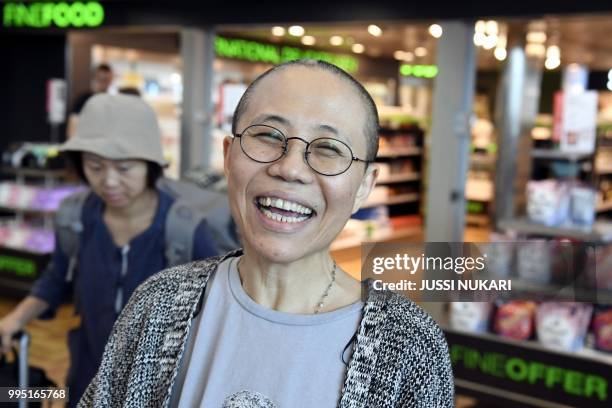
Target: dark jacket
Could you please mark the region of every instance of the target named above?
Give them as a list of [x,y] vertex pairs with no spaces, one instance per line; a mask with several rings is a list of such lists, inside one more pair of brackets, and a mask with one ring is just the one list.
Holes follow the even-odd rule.
[[[77,271],[73,282],[68,282],[66,278],[69,260],[57,244],[49,267],[34,285],[30,294],[47,302],[51,306],[43,317],[52,317],[56,308],[73,292],[77,311],[81,316],[81,327],[70,332],[68,337],[71,361],[67,384],[70,388],[71,399],[80,396],[95,374],[100,363],[105,345],[118,314],[116,310],[117,293],[120,287],[122,291],[119,307],[123,307],[136,288],[144,281],[155,273],[167,267],[165,255],[165,236],[164,232],[166,216],[174,199],[167,194],[160,191],[157,211],[149,228],[131,240],[127,252],[116,245],[103,219],[104,203],[96,194],[90,194],[83,206],[82,215],[82,224],[84,229],[80,236]],[[194,259],[202,259],[219,254],[205,224],[203,222],[196,231],[194,238]],[[122,268],[126,268],[126,275],[121,276]]]

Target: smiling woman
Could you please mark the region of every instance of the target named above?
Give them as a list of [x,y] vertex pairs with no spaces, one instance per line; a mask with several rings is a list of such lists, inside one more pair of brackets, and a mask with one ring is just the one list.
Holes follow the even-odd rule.
[[375,104],[360,84],[339,68],[321,61],[301,60],[277,66],[257,79],[245,92],[234,115],[233,136],[224,140],[224,168],[228,181],[228,195],[231,212],[240,232],[243,249],[225,256],[170,269],[153,277],[140,287],[116,325],[106,349],[103,365],[81,401],[81,406],[284,407],[453,407],[453,382],[447,346],[441,330],[425,312],[409,300],[391,292],[374,290],[368,282],[358,282],[336,265],[330,254],[330,245],[373,188],[378,170],[370,161],[376,156],[378,120]]

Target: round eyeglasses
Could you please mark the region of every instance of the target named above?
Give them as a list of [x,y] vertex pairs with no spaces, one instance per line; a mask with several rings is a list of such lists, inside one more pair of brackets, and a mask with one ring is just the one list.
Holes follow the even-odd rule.
[[279,130],[271,126],[255,124],[248,127],[241,133],[233,135],[240,140],[240,145],[246,156],[259,163],[272,163],[282,158],[288,151],[288,141],[295,139],[305,143],[304,159],[311,169],[322,175],[331,176],[342,174],[348,170],[353,162],[358,161],[370,164],[372,161],[360,159],[354,156],[349,146],[343,142],[337,139],[325,137],[315,139],[309,142],[299,137],[288,138]]

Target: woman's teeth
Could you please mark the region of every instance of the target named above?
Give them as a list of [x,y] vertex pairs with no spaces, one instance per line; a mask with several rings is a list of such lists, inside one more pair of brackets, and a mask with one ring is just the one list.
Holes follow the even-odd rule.
[[301,222],[309,218],[308,216],[295,217],[289,216],[284,216],[280,214],[274,213],[264,208],[261,208],[261,210],[265,216],[271,219],[279,222],[288,223],[294,223]]
[[[265,197],[261,197],[257,200],[259,204],[264,207],[272,207],[305,215],[311,215],[313,211],[309,208],[301,205],[297,203],[282,199],[278,198]],[[290,218],[296,218],[294,217],[287,217]]]

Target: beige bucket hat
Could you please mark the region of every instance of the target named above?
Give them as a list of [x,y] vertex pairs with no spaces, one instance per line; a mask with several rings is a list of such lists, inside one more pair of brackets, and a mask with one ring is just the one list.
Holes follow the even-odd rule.
[[161,135],[156,116],[151,107],[138,96],[119,94],[120,95],[96,94],[89,99],[82,110],[77,123],[75,136],[60,146],[59,151],[68,151],[89,152],[110,159],[140,159],[154,162],[164,166],[168,165],[163,157],[161,142]]

